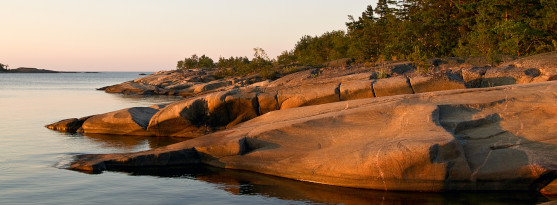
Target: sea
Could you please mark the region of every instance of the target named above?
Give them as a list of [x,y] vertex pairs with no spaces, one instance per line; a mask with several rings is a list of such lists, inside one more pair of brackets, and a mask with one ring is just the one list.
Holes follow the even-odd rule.
[[235,170],[227,170],[203,166],[155,168],[104,172],[100,174],[83,173],[66,169],[76,155],[85,154],[133,152],[146,150],[179,142],[187,139],[182,138],[99,135],[89,135],[62,133],[50,130],[43,126],[63,119],[93,115],[130,107],[149,106],[156,104],[166,104],[181,100],[179,97],[165,96],[125,96],[118,94],[109,94],[95,89],[131,80],[141,77],[138,72],[101,72],[93,73],[0,73],[0,204],[143,204],[542,204],[553,200],[538,193],[510,192],[459,192],[437,193],[389,192],[336,187],[296,181],[267,175]]

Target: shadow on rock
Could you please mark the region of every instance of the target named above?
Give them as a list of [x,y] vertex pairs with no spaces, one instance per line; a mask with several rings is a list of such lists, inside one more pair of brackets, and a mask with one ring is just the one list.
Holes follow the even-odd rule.
[[[522,128],[513,129],[513,125],[504,120],[509,117],[520,118],[528,114],[528,110],[508,116],[503,110],[513,106],[514,98],[485,104],[465,105],[440,105],[439,122],[446,130],[455,136],[454,140],[442,146],[437,144],[430,148],[430,158],[432,163],[445,163],[447,168],[444,190],[484,190],[539,191],[557,178],[553,162],[556,158],[554,154],[557,146],[553,144],[544,143],[543,140],[516,135],[515,133],[522,132]],[[541,108],[536,108],[539,121],[551,121],[552,115],[542,115],[548,111]],[[520,127],[529,126],[528,122],[521,122]]]

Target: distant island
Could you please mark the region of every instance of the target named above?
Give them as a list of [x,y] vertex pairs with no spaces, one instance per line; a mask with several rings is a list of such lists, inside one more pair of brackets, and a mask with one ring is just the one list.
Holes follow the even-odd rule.
[[0,72],[3,73],[66,73],[68,72],[63,72],[50,70],[34,68],[24,67],[18,67],[20,68],[12,69],[1,69]]
[[[0,65],[0,73],[79,73],[81,72],[65,71],[58,71],[50,70],[35,68],[25,67],[21,67],[14,69],[7,69],[7,65],[1,64]],[[99,73],[97,72],[82,72],[85,73]]]

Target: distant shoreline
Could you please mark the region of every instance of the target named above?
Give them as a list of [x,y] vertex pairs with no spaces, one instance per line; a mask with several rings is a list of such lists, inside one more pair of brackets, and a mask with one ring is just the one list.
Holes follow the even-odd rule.
[[0,70],[0,73],[100,73],[98,72],[84,72],[66,71],[57,71],[42,69],[35,68],[31,68],[21,67],[21,68],[6,70]]

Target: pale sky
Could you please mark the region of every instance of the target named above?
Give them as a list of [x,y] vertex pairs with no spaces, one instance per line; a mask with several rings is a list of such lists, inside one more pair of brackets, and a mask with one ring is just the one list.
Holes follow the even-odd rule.
[[303,35],[319,35],[328,31],[346,29],[345,24],[348,15],[360,16],[367,6],[377,4],[375,0],[197,0],[0,0],[0,63],[7,64],[12,68],[29,67],[63,71],[153,71],[174,69],[177,61],[195,54],[205,54],[217,61],[218,57],[245,56],[252,58],[254,47],[262,47],[272,59],[285,50],[290,50]]

